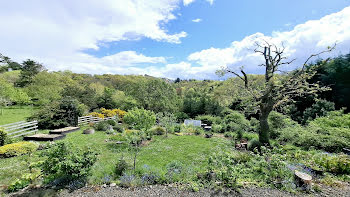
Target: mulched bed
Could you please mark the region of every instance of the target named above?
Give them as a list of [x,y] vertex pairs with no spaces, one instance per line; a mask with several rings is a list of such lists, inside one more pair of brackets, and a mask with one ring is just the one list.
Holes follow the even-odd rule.
[[267,197],[288,197],[297,196],[336,197],[343,197],[350,196],[350,185],[348,184],[343,187],[334,188],[328,187],[323,187],[322,192],[318,193],[314,193],[306,194],[307,193],[292,194],[282,191],[276,189],[260,188],[247,188],[241,189],[241,194],[233,193],[219,193],[209,190],[202,190],[198,192],[192,192],[187,190],[183,190],[173,187],[158,185],[140,187],[132,188],[122,188],[117,186],[111,187],[94,186],[86,187],[76,190],[72,192],[65,190],[58,192],[52,189],[44,189],[40,188],[36,189],[28,189],[20,192],[14,193],[9,196],[24,197],[49,196],[66,197],[137,197],[141,197],[145,196],[150,197],[207,197],[217,196],[219,197],[236,196]]
[[[228,196],[241,196],[264,197],[277,197],[300,196],[307,196],[305,193],[296,195],[281,191],[276,189],[260,188],[249,188],[241,189],[241,194],[229,193],[231,194],[223,193],[218,193],[213,191],[207,190],[202,190],[198,192],[193,192],[186,190],[182,190],[175,187],[164,186],[160,185],[156,185],[154,186],[149,186],[133,188],[109,187],[87,187],[71,192],[71,193],[65,190],[60,193],[59,196],[64,197],[91,197],[95,196],[104,197],[108,197],[112,196],[119,197],[127,197],[150,196],[179,197],[195,197]],[[322,196],[341,197],[350,196],[350,186],[348,185],[341,188],[336,188],[326,187],[322,188],[322,192],[318,193],[313,193],[309,195],[314,196]]]

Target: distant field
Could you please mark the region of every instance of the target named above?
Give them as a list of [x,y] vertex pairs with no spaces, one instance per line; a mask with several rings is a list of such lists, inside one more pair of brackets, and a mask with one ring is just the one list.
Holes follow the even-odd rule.
[[26,120],[26,118],[32,115],[37,109],[38,108],[33,108],[29,106],[9,106],[11,107],[3,108],[2,109],[3,113],[1,115],[1,108],[0,111],[0,125],[2,125],[20,121],[25,120]]

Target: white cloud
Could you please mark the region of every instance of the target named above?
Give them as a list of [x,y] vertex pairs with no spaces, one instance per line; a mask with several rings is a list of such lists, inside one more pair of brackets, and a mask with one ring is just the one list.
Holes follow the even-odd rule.
[[[185,6],[187,6],[192,3],[196,1],[194,0],[183,0],[184,7]],[[211,6],[214,2],[214,0],[205,0],[210,3]]]
[[285,54],[291,59],[298,59],[293,64],[282,68],[285,70],[290,70],[302,65],[309,55],[325,50],[328,46],[332,46],[336,41],[338,44],[336,50],[329,54],[325,54],[320,57],[321,58],[342,54],[346,54],[350,52],[350,6],[341,11],[324,17],[319,20],[308,21],[306,23],[295,26],[293,30],[284,32],[273,32],[271,36],[266,36],[262,33],[258,33],[248,36],[240,41],[232,42],[230,46],[226,48],[212,48],[193,53],[188,56],[189,61],[195,62],[208,70],[212,70],[220,68],[220,66],[225,66],[234,69],[244,66],[249,73],[263,73],[263,68],[256,65],[263,63],[262,57],[254,53],[255,43],[264,40],[277,44],[283,43],[286,47]]
[[106,43],[114,41],[127,40],[135,40],[145,37],[158,41],[174,43],[180,43],[182,38],[187,36],[186,32],[169,33],[163,26],[166,22],[176,19],[172,12],[177,9],[181,0],[154,0],[150,1],[138,0],[102,0],[98,1],[90,0],[54,0],[50,1],[40,0],[24,1],[14,0],[1,3],[0,19],[1,29],[0,34],[1,52],[17,60],[22,60],[26,58],[31,58],[53,66],[58,66],[56,62],[63,62],[66,64],[73,64],[83,62],[90,60],[86,54],[81,51],[87,49],[99,49],[99,43]]
[[202,21],[202,19],[198,18],[197,19],[193,19],[192,22],[198,23]]
[[196,0],[183,0],[184,7],[185,6],[186,6],[194,2]]
[[[190,54],[187,59],[175,64],[167,64],[166,57],[149,57],[134,51],[124,51],[103,57],[94,57],[83,52],[84,49],[99,49],[102,43],[124,40],[135,40],[145,37],[155,40],[173,43],[178,43],[188,34],[184,32],[170,33],[162,25],[175,18],[174,11],[180,3],[191,3],[191,0],[154,0],[150,1],[136,0],[103,0],[99,1],[87,0],[57,0],[47,1],[41,0],[23,1],[15,0],[3,2],[0,14],[0,20],[1,28],[0,33],[1,53],[19,61],[30,58],[41,62],[51,70],[70,70],[80,73],[100,74],[107,73],[130,74],[147,74],[160,77],[181,78],[196,78],[201,79],[216,78],[215,71],[221,66],[239,67],[243,64],[250,73],[260,73],[262,68],[257,66],[263,61],[260,56],[252,52],[255,41],[262,39],[270,40],[276,43],[284,42],[287,47],[286,53],[292,58],[298,58],[297,63],[286,69],[291,69],[303,62],[308,55],[324,49],[328,46],[333,44],[335,40],[339,43],[337,49],[332,55],[350,52],[350,6],[339,12],[326,16],[319,20],[309,21],[303,24],[295,26],[293,30],[284,32],[273,32],[270,37],[259,33],[248,36],[242,40],[233,42],[226,48],[210,48]],[[147,67],[139,67],[140,63],[141,65],[151,65]],[[159,64],[165,65],[159,68]]]

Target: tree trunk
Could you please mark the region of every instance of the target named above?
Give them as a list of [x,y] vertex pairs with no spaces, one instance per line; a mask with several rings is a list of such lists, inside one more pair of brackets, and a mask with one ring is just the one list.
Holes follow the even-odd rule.
[[268,114],[261,114],[260,117],[260,124],[259,139],[260,143],[265,144],[269,144],[269,131],[268,118]]
[[260,125],[259,138],[259,142],[265,145],[265,144],[269,145],[270,144],[269,139],[270,138],[269,131],[270,131],[268,121],[268,117],[273,108],[273,104],[272,100],[269,99],[267,102],[262,102],[260,105],[260,114],[259,119]]

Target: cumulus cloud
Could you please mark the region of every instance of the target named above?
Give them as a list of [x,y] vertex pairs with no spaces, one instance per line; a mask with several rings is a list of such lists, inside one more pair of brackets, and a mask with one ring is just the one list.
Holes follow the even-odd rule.
[[220,66],[227,67],[234,69],[244,66],[249,73],[263,73],[263,68],[257,66],[263,62],[262,57],[254,53],[255,43],[264,40],[268,41],[277,45],[282,45],[286,46],[285,55],[289,57],[290,60],[296,58],[297,60],[292,65],[286,66],[282,69],[286,70],[290,70],[299,66],[312,54],[325,50],[329,46],[333,46],[336,41],[338,44],[336,50],[329,54],[325,54],[317,58],[323,58],[336,55],[350,53],[350,7],[348,7],[339,12],[328,15],[318,20],[314,20],[295,26],[293,30],[282,32],[273,32],[271,36],[267,36],[261,33],[257,33],[246,37],[242,40],[232,42],[230,46],[226,48],[212,48],[193,53],[188,56],[189,61],[195,62],[208,70],[215,68],[220,68]]
[[[184,7],[185,6],[187,6],[195,1],[196,0],[183,0]],[[210,3],[211,6],[214,2],[214,0],[205,0]]]
[[196,0],[183,0],[184,7],[185,6],[186,6],[194,2]]
[[[154,0],[150,1],[136,0],[102,0],[98,1],[90,0],[54,0],[50,1],[40,0],[24,1],[14,0],[1,3],[0,21],[2,29],[0,33],[1,52],[15,59],[20,60],[27,58],[32,58],[50,66],[63,67],[58,62],[74,65],[90,61],[90,57],[81,51],[88,49],[93,49],[98,50],[101,43],[105,43],[124,40],[135,40],[145,37],[158,41],[173,43],[180,43],[182,38],[187,36],[186,31],[170,33],[165,29],[163,25],[171,20],[177,19],[173,14],[182,0]],[[119,53],[112,56],[116,65],[120,64],[130,64],[142,61],[149,63],[148,59],[154,59],[132,54],[129,52]],[[129,63],[121,59],[121,62],[116,62],[117,58],[127,54]],[[104,61],[104,57],[99,61]]]
[[197,19],[193,19],[192,22],[198,23],[202,21],[202,19],[198,18]]
[[[150,1],[136,0],[102,0],[98,1],[88,0],[57,0],[47,1],[41,0],[23,1],[15,0],[3,2],[0,14],[0,21],[2,29],[0,33],[1,52],[15,60],[19,61],[30,58],[42,63],[51,70],[70,70],[80,73],[101,74],[105,73],[126,74],[147,74],[159,77],[210,79],[217,78],[214,72],[222,66],[237,67],[244,65],[249,73],[262,73],[262,68],[257,66],[263,61],[260,56],[252,52],[255,42],[262,39],[269,40],[274,43],[278,44],[283,42],[286,47],[286,54],[291,58],[297,58],[296,63],[285,69],[292,69],[300,65],[308,55],[325,49],[336,41],[338,42],[337,50],[327,56],[350,52],[350,6],[339,12],[324,17],[319,20],[310,21],[296,26],[291,31],[275,32],[268,36],[258,32],[239,41],[235,41],[225,48],[211,48],[189,54],[186,60],[171,64],[167,63],[167,57],[150,57],[135,51],[124,51],[102,57],[95,57],[84,52],[85,48],[98,50],[101,43],[125,40],[135,40],[145,37],[161,42],[180,43],[182,38],[187,36],[186,32],[169,33],[165,28],[164,24],[177,18],[173,13],[181,3],[188,5],[195,0],[154,0]],[[213,0],[206,0],[211,4]]]

